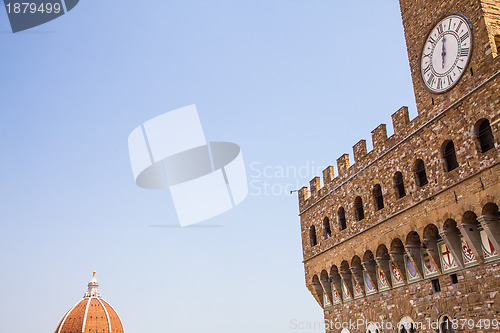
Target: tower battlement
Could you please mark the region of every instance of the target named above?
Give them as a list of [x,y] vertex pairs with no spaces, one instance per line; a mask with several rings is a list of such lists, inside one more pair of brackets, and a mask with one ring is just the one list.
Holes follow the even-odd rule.
[[[350,164],[349,154],[345,153],[337,159],[337,164],[338,176],[335,177],[333,166],[328,166],[323,172],[323,181],[324,187],[336,187],[347,178],[358,172],[369,165],[408,136],[412,134],[412,130],[420,123],[418,117],[411,122],[413,126],[409,126],[410,124],[408,108],[405,105],[392,115],[394,133],[389,139],[387,136],[386,124],[381,124],[372,131],[372,141],[373,149],[369,152],[367,152],[366,140],[362,139],[353,146],[354,165]],[[318,193],[322,190],[320,178],[315,176],[310,182],[310,188],[302,187],[299,191],[299,200],[301,204],[310,198],[312,194]]]

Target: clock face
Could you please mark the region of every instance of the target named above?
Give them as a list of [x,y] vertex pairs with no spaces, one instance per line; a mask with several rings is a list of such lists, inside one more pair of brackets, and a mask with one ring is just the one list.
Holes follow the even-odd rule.
[[424,45],[421,60],[421,72],[423,81],[427,89],[434,93],[442,93],[447,91],[455,85],[463,74],[470,58],[472,49],[472,29],[470,24],[466,17],[460,14],[452,14],[441,20],[431,31]]

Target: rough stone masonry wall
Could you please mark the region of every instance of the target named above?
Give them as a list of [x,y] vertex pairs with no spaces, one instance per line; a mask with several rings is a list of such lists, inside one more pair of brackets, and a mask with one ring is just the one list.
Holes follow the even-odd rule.
[[[410,63],[419,116],[410,121],[407,108],[403,107],[392,115],[394,134],[387,139],[386,125],[382,124],[372,131],[373,151],[367,152],[364,139],[353,146],[355,164],[351,165],[349,155],[344,153],[337,161],[338,176],[334,175],[333,167],[328,167],[323,173],[323,187],[319,176],[311,180],[309,189],[305,187],[299,191],[299,204],[306,284],[321,306],[323,302],[314,289],[313,278],[335,266],[340,267],[343,260],[350,263],[354,256],[362,257],[367,249],[375,253],[380,243],[389,248],[393,239],[400,238],[404,244],[408,234],[416,231],[422,240],[424,227],[432,223],[442,230],[445,220],[452,218],[460,225],[465,212],[471,211],[480,217],[484,205],[490,202],[500,205],[500,75],[500,57],[493,58],[487,25],[492,26],[483,14],[487,5],[498,0],[459,0],[455,1],[417,0],[400,0]],[[433,320],[445,313],[455,318],[498,318],[500,300],[499,261],[460,270],[457,274],[459,283],[452,286],[448,274],[440,274],[442,292],[433,294],[430,280],[424,280],[341,304],[325,308],[325,319],[345,321],[354,316],[363,316],[369,320],[400,319],[403,314],[411,316],[414,321]],[[450,92],[440,95],[431,94],[423,86],[420,76],[420,55],[427,33],[442,16],[452,12],[461,12],[470,19],[474,29],[474,50],[467,71],[457,85]],[[475,128],[481,119],[489,119],[495,140],[495,147],[484,154],[480,151]],[[459,167],[451,172],[446,171],[443,156],[443,145],[448,140],[454,141]],[[423,159],[429,183],[421,188],[416,187],[414,167],[417,159]],[[393,177],[396,171],[403,173],[406,196],[400,199],[396,198]],[[376,212],[372,190],[375,184],[381,184],[385,207]],[[362,198],[365,218],[355,222],[354,201],[357,196]],[[341,206],[345,209],[347,225],[346,230],[339,230],[337,212]],[[318,244],[311,247],[309,233],[311,225],[315,226]],[[333,233],[330,237],[326,237],[323,227],[325,217],[329,218]],[[475,329],[470,332],[489,332],[490,330]]]
[[[420,116],[404,126],[398,123],[407,120],[407,109],[403,108],[393,115],[395,135],[382,141],[375,130],[373,143],[374,149],[365,155],[356,157],[356,163],[348,167],[348,154],[343,155],[338,161],[339,175],[331,180],[325,178],[323,187],[319,189],[319,177],[312,180],[310,189],[303,187],[299,192],[299,203],[304,260],[331,247],[335,244],[349,238],[406,208],[434,195],[489,166],[500,161],[498,150],[500,146],[500,94],[493,93],[500,91],[500,75],[495,79],[461,103],[457,109],[451,109],[436,120],[423,126]],[[479,119],[489,119],[492,126],[496,147],[484,154],[480,152],[473,129]],[[446,173],[442,153],[442,145],[447,140],[454,140],[459,168]],[[429,184],[417,189],[414,174],[414,164],[417,159],[423,159]],[[393,177],[396,171],[401,171],[404,177],[406,196],[400,199],[396,199]],[[385,207],[375,212],[372,190],[376,184],[381,184]],[[364,205],[365,219],[356,223],[353,204],[357,196],[361,197]],[[337,222],[337,212],[341,206],[346,211],[347,229],[340,231]],[[322,222],[326,216],[332,221],[333,233],[329,239],[324,239]],[[309,227],[315,225],[317,232],[319,245],[311,247],[309,241]],[[498,187],[498,176],[485,186]],[[460,197],[475,189],[471,188],[456,192]],[[327,178],[332,174],[328,171]],[[431,207],[435,210],[440,207]],[[476,187],[480,186],[478,181]]]
[[[322,301],[314,292],[312,285],[314,276],[320,276],[323,270],[329,272],[332,266],[340,267],[343,259],[350,263],[354,256],[362,258],[365,251],[370,250],[375,253],[379,245],[384,244],[389,250],[392,240],[399,237],[404,243],[409,232],[416,231],[422,240],[424,228],[431,223],[442,229],[444,221],[450,218],[461,224],[464,213],[470,210],[480,217],[484,205],[490,201],[500,205],[500,159],[499,155],[500,139],[500,105],[499,94],[494,94],[500,87],[500,76],[462,102],[458,109],[452,109],[440,118],[417,131],[421,124],[411,122],[399,128],[400,134],[395,136],[407,139],[398,143],[395,138],[382,140],[377,136],[383,126],[374,132],[374,150],[363,156],[357,156],[355,164],[347,168],[347,154],[339,159],[341,174],[332,179],[332,167],[326,169],[323,188],[319,188],[319,179],[312,180],[312,189],[303,188],[300,193],[301,225],[306,283],[320,305]],[[500,269],[498,263],[488,263],[458,272],[459,284],[451,286],[448,274],[439,276],[442,287],[442,293],[433,294],[430,280],[425,280],[335,306],[325,308],[325,319],[344,322],[362,317],[371,320],[383,321],[401,319],[401,314],[410,315],[415,322],[434,321],[438,316],[446,313],[453,318],[476,319],[499,318],[496,311],[500,305]],[[473,129],[478,120],[483,118],[490,119],[496,147],[485,153],[480,153]],[[451,172],[445,172],[441,151],[442,143],[451,138],[455,143],[459,167]],[[421,188],[416,187],[413,166],[417,157],[424,160],[429,183]],[[396,200],[392,176],[396,170],[403,172],[407,196]],[[385,206],[382,210],[375,211],[371,189],[376,184],[381,184]],[[365,219],[355,222],[353,203],[356,196],[361,196],[364,203]],[[339,230],[336,213],[341,205],[345,209],[347,225],[345,230]],[[309,238],[310,225],[316,226],[318,245],[312,247]],[[325,238],[323,223],[325,217],[329,218],[333,232],[331,237]],[[395,121],[406,118],[406,109],[396,113]],[[376,144],[378,140],[388,145],[382,149]],[[487,330],[473,329],[469,332],[490,332]]]
[[498,52],[498,48],[500,48],[500,0],[482,0],[481,2],[484,13],[486,26],[493,56],[495,57],[499,55]]

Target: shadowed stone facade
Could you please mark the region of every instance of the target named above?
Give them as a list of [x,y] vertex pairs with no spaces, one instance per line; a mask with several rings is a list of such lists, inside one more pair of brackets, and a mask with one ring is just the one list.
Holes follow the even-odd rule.
[[[412,0],[400,0],[401,10],[413,83],[419,115],[410,121],[407,107],[403,107],[392,115],[394,134],[387,138],[386,125],[382,124],[372,131],[373,150],[367,151],[365,139],[353,145],[354,162],[351,166],[348,153],[337,159],[338,176],[331,166],[324,170],[322,180],[317,177],[299,191],[299,204],[306,285],[324,311],[328,332],[348,332],[332,323],[347,323],[362,319],[373,324],[347,328],[349,332],[485,332],[498,331],[500,317],[500,225],[499,216],[500,194],[500,75],[500,0]],[[442,94],[432,94],[423,84],[420,67],[422,52],[428,34],[438,21],[452,13],[460,13],[470,20],[473,34],[471,57],[462,77],[452,89]],[[498,324],[496,329],[484,327],[488,320]],[[405,327],[396,328],[400,322]]]

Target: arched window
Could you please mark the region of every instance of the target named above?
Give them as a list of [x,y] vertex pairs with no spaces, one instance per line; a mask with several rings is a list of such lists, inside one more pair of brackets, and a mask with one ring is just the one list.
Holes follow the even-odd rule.
[[373,322],[369,322],[367,326],[367,328],[366,333],[380,333],[379,329],[378,324]]
[[398,333],[415,333],[417,332],[415,323],[414,322],[409,316],[404,316],[400,321],[398,324],[397,329],[398,329]]
[[343,207],[340,207],[337,213],[339,226],[339,230],[341,231],[345,229],[346,229],[346,220],[345,211]]
[[309,231],[310,235],[310,241],[311,247],[313,247],[317,245],[316,231],[315,226],[311,226]]
[[455,331],[452,328],[452,323],[449,317],[445,315],[446,316],[442,316],[439,321],[439,333],[451,333]]
[[363,205],[361,197],[357,196],[354,202],[355,216],[356,221],[360,221],[364,219],[364,212]]
[[423,160],[419,159],[418,159],[415,164],[415,179],[417,187],[418,188],[419,188],[427,184],[428,182],[424,164]]
[[383,208],[384,208],[384,203],[381,186],[378,184],[374,186],[373,191],[374,202],[375,206],[375,210],[377,211]]
[[324,236],[326,240],[327,239],[331,237],[332,233],[330,225],[330,222],[328,217],[325,217],[323,221]]
[[490,123],[487,119],[485,119],[481,121],[477,127],[477,135],[482,153],[486,152],[494,147],[494,139]]
[[396,195],[396,198],[399,199],[405,196],[406,194],[404,185],[404,181],[402,173],[398,171],[398,172],[395,173],[394,178],[394,183]]
[[455,169],[459,166],[457,160],[455,149],[453,141],[449,140],[444,146],[443,155],[446,165],[446,171],[448,172]]

